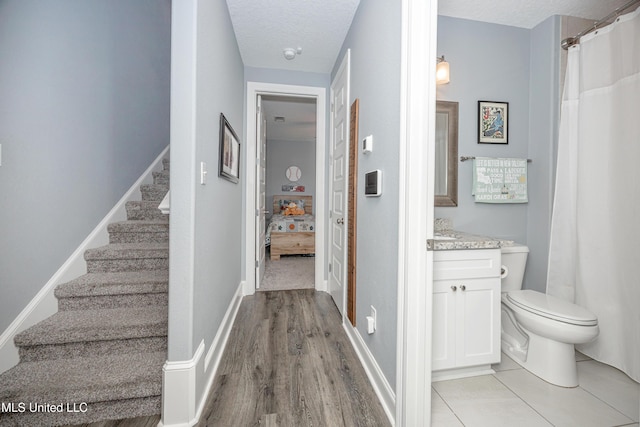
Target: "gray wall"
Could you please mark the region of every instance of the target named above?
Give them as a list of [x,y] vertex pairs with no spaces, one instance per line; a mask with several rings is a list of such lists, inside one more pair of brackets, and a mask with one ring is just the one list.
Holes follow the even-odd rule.
[[[475,204],[471,195],[472,162],[459,162],[459,207],[436,208],[436,217],[451,217],[457,230],[511,239],[529,246],[530,250],[525,277],[524,287],[544,292],[546,288],[546,274],[557,148],[557,137],[559,118],[561,52],[559,48],[561,17],[550,17],[531,30],[439,16],[438,50],[451,64],[451,84],[438,86],[438,99],[460,102],[459,155],[502,157],[527,157],[531,159],[528,172],[529,204],[507,205]],[[510,115],[509,145],[500,145],[478,144],[476,139],[477,113],[477,100],[509,101]],[[496,67],[495,55],[508,59]]]
[[[451,80],[449,84],[437,86],[437,100],[459,101],[459,156],[507,157],[526,158],[528,154],[529,124],[530,31],[525,29],[454,18],[438,16],[438,54],[443,55],[450,64]],[[454,228],[463,231],[509,239],[523,243],[527,242],[527,204],[489,204],[475,203],[471,195],[472,179],[472,161],[458,162],[458,206],[435,208],[435,217],[452,218]],[[509,141],[508,145],[496,144],[477,144],[477,102],[480,100],[509,102]],[[538,179],[529,172],[529,182]]]
[[330,84],[330,75],[327,73],[319,73],[295,71],[252,67],[244,66],[245,79],[245,83],[250,81],[267,83],[293,85],[320,87],[329,88]]
[[[398,140],[400,133],[400,79],[401,25],[401,2],[365,1],[360,4],[333,70],[334,76],[347,50],[351,48],[351,90],[349,104],[360,98],[359,133],[360,139],[373,134],[373,152],[367,155],[359,154],[357,216],[357,273],[356,319],[357,329],[381,368],[391,387],[395,389],[396,375],[398,252],[399,153]],[[365,198],[363,189],[364,173],[374,169],[381,169],[383,194],[376,198]],[[365,317],[369,315],[372,304],[377,309],[377,331],[371,335],[367,334]]]
[[[272,211],[272,203],[274,195],[290,195],[292,199],[299,195],[309,195],[313,197],[312,201],[316,201],[315,185],[316,187],[316,149],[314,141],[289,141],[267,140],[266,173],[266,202],[267,210]],[[300,180],[294,183],[290,182],[285,176],[285,172],[288,167],[293,165],[297,166],[301,169],[302,175]],[[305,192],[282,192],[282,184],[291,185],[301,185],[305,186]]]
[[545,293],[547,272],[551,216],[555,179],[555,173],[559,119],[560,93],[560,16],[554,16],[544,21],[531,30],[530,91],[530,123],[536,126],[530,125],[529,146],[529,157],[533,160],[529,167],[529,195],[527,233],[527,244],[530,250],[527,262],[524,287]]
[[[170,262],[169,361],[190,360],[201,341],[209,349],[241,280],[243,241],[241,237],[244,216],[239,214],[241,210],[244,179],[236,184],[218,177],[219,145],[219,116],[222,111],[241,141],[241,160],[245,149],[243,134],[243,66],[225,1],[199,2],[193,1],[173,2],[173,49],[172,79],[171,182],[172,188]],[[206,185],[199,185],[200,162],[206,162],[209,171]],[[205,378],[198,378],[198,396],[202,394]],[[245,165],[241,162],[239,175],[243,175]]]
[[104,0],[73,1],[67,0],[3,0],[0,4],[0,141],[2,145],[0,231],[0,279],[3,293],[0,302],[0,332],[6,328],[102,219],[169,142],[170,10],[170,1],[140,0],[135,2]]

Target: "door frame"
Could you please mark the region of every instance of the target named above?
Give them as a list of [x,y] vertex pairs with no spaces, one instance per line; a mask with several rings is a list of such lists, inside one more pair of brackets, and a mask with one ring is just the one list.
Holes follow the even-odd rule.
[[427,248],[428,242],[433,239],[434,208],[435,146],[435,127],[436,97],[435,73],[437,53],[437,20],[438,0],[402,0],[401,78],[400,87],[400,156],[398,290],[397,346],[395,420],[397,426],[423,425],[425,420],[431,420],[431,401],[432,325],[433,290],[433,251]]
[[290,96],[308,98],[314,98],[316,102],[316,183],[314,206],[315,210],[315,289],[319,291],[327,291],[327,282],[325,274],[325,217],[326,195],[325,191],[326,159],[326,117],[327,113],[326,88],[321,87],[288,85],[248,81],[247,86],[246,97],[246,127],[245,174],[246,190],[245,197],[246,251],[245,280],[243,284],[243,295],[251,295],[255,293],[256,287],[255,271],[256,247],[255,215],[256,209],[256,169],[255,165],[257,156],[256,135],[256,104],[258,95],[281,96]]

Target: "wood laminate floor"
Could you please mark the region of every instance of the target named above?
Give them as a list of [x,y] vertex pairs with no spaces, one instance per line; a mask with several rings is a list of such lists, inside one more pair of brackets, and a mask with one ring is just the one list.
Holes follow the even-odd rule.
[[211,426],[330,426],[388,426],[389,422],[341,325],[340,316],[329,294],[310,290],[258,292],[243,299],[204,410],[198,426]]
[[[202,427],[247,427],[251,426],[284,427],[315,426],[319,427],[366,426],[384,427],[390,424],[342,327],[339,313],[329,294],[312,290],[260,292],[243,298],[221,362],[198,425]],[[157,416],[86,424],[81,427],[156,427],[161,418]]]

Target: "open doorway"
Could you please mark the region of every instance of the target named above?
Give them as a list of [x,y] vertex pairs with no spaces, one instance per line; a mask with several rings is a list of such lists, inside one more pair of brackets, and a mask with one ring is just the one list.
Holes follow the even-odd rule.
[[[262,163],[258,166],[257,204],[263,203],[260,199],[263,185],[265,200],[264,218],[259,218],[265,223],[256,225],[258,230],[265,230],[264,242],[256,242],[265,246],[264,268],[257,271],[257,290],[262,291],[301,289],[315,289],[315,220],[314,201],[317,197],[315,189],[316,175],[316,120],[317,106],[315,98],[280,95],[258,95],[262,123],[264,143],[257,144],[258,156]],[[257,247],[257,253],[261,254],[263,248]],[[257,233],[257,239],[261,239],[261,233]]]
[[[257,118],[247,120],[246,216],[247,224],[255,223],[255,227],[248,227],[246,237],[247,257],[244,293],[248,295],[261,288],[261,280],[266,272],[266,263],[275,255],[274,263],[298,255],[305,255],[308,264],[312,264],[313,288],[322,291],[327,289],[325,258],[325,185],[326,89],[321,87],[296,86],[254,82],[247,82],[247,117]],[[305,248],[299,254],[282,251],[283,246],[276,244],[275,253],[273,235],[267,240],[268,219],[290,205],[291,201],[305,213],[313,216],[313,230],[309,230],[310,224],[301,225],[299,221],[291,221],[285,227],[293,227],[293,231],[314,232],[311,240],[298,241],[289,235],[284,237],[295,241],[295,245]],[[300,111],[307,111],[306,118],[294,119],[293,114],[287,121],[287,113],[277,112],[286,104]],[[298,126],[292,126],[287,136],[280,136],[276,133],[271,133],[268,138],[266,133],[277,130],[276,123],[285,125],[298,121]],[[304,138],[296,137],[294,127],[315,129],[314,136]],[[269,167],[269,190],[267,195],[267,167]],[[287,151],[296,152],[295,158],[283,153]],[[281,196],[278,201],[274,204],[274,196]],[[269,146],[266,139],[276,141]],[[264,135],[264,144],[258,136]],[[286,206],[280,201],[289,200]],[[266,101],[266,109],[261,105]],[[266,132],[260,132],[263,126]]]

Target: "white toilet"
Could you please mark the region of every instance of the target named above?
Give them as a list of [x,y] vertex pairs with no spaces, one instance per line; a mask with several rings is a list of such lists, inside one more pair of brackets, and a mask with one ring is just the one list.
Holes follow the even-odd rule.
[[577,369],[574,352],[574,345],[589,342],[596,338],[599,332],[597,317],[592,313],[584,308],[552,296],[531,290],[521,290],[524,272],[529,251],[528,247],[520,245],[502,247],[502,293],[501,300],[502,350],[526,369],[549,383],[564,387],[574,387],[578,386]]

